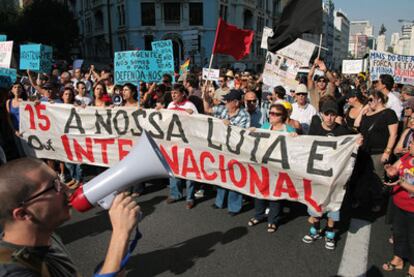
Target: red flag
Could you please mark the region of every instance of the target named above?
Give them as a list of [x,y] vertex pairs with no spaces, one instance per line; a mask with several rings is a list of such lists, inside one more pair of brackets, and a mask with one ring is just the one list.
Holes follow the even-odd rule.
[[252,45],[254,35],[254,31],[248,30],[240,29],[233,25],[227,24],[223,19],[219,18],[213,49],[213,54],[218,53],[225,54],[233,56],[237,60],[241,59],[250,53],[251,43]]

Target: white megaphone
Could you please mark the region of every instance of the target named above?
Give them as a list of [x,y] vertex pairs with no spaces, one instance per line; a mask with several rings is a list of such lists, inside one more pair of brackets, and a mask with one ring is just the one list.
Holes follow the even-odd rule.
[[142,182],[146,180],[160,178],[173,177],[173,173],[154,140],[144,131],[139,140],[128,155],[120,162],[114,166],[108,169],[85,184],[77,189],[72,195],[70,201],[72,207],[81,212],[85,212],[97,204],[106,209],[110,207],[114,198],[118,192],[132,185],[136,182]]

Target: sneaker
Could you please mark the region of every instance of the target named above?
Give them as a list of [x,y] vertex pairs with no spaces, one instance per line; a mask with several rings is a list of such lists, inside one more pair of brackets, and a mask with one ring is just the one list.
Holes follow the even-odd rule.
[[330,231],[326,231],[325,234],[325,248],[330,250],[334,250],[336,245],[335,244],[335,232]]
[[321,231],[322,230],[317,230],[316,228],[312,226],[310,229],[309,234],[305,235],[302,240],[304,243],[308,243],[308,244],[313,242],[317,240],[322,238]]
[[204,190],[200,190],[202,189],[199,190],[194,194],[195,198],[200,199],[198,198],[203,198],[204,196]]

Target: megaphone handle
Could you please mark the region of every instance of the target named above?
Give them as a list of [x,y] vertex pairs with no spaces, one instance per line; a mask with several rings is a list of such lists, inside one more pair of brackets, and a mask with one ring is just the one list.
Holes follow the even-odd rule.
[[119,192],[115,191],[110,194],[102,199],[98,201],[98,205],[103,208],[107,210],[110,209],[111,206],[114,199],[118,193]]

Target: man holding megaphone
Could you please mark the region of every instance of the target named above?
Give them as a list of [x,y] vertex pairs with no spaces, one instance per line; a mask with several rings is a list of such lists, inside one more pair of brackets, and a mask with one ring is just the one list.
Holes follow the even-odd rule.
[[[4,230],[0,243],[0,276],[79,276],[77,270],[62,243],[53,233],[61,224],[70,219],[70,207],[68,190],[65,185],[61,183],[56,173],[40,160],[29,158],[24,158],[9,162],[0,167],[0,222]],[[116,196],[109,211],[113,231],[105,261],[96,276],[103,274],[111,274],[106,276],[116,276],[121,269],[122,261],[127,249],[130,235],[137,223],[140,208],[131,197],[121,193]]]

